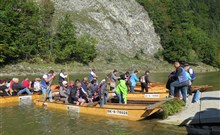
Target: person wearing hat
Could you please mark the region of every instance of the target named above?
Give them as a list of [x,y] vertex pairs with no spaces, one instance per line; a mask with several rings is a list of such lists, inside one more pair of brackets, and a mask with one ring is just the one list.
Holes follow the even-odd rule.
[[68,103],[68,99],[70,94],[70,91],[68,89],[68,82],[67,81],[63,81],[62,84],[59,89],[60,98],[64,98],[65,103]]
[[118,98],[119,102],[119,104],[123,104],[121,103],[127,104],[127,93],[128,89],[126,83],[126,79],[125,81],[126,77],[125,79],[125,74],[124,74],[120,75],[120,77],[119,83],[116,87],[116,94]]

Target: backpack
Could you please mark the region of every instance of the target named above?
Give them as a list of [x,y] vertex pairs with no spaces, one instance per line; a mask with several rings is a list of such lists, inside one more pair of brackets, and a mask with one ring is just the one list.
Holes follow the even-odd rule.
[[145,75],[142,75],[140,78],[140,82],[143,83],[147,82],[145,80]]

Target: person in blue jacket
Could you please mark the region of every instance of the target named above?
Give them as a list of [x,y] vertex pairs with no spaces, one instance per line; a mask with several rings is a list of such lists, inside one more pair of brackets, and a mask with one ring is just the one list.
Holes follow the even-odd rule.
[[175,75],[174,73],[173,78],[175,81],[170,84],[170,89],[169,94],[170,92],[170,97],[173,98],[174,96],[174,92],[175,88],[177,88],[181,90],[183,98],[183,101],[186,102],[187,95],[187,91],[189,83],[189,79],[188,79],[186,71],[185,72],[184,68],[181,67],[179,62],[175,62],[174,65],[175,69],[176,67]]
[[130,88],[130,92],[133,93],[134,93],[134,89],[136,85],[136,82],[140,81],[139,80],[137,76],[138,71],[136,70],[131,74],[130,75],[130,81],[131,83]]

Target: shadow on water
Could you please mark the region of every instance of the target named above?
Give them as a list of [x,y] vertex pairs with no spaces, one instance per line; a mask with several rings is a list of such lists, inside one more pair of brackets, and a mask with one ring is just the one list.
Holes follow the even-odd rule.
[[180,125],[182,126],[186,126],[186,127],[188,134],[192,135],[205,134],[220,134],[220,109],[212,108],[207,108],[207,109],[196,113],[194,116],[187,119],[183,121]]

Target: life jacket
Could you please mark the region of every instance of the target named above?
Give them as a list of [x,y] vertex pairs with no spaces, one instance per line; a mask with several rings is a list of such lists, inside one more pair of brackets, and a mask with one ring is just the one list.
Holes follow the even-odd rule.
[[182,73],[181,71],[180,75],[178,75],[178,79],[180,83],[187,81],[188,79],[186,71],[181,67],[180,68],[182,69]]
[[[48,81],[47,83],[43,77],[41,81],[41,86],[45,88],[47,88],[49,86],[49,82]],[[50,78],[49,74],[46,74],[48,79],[49,78]]]

